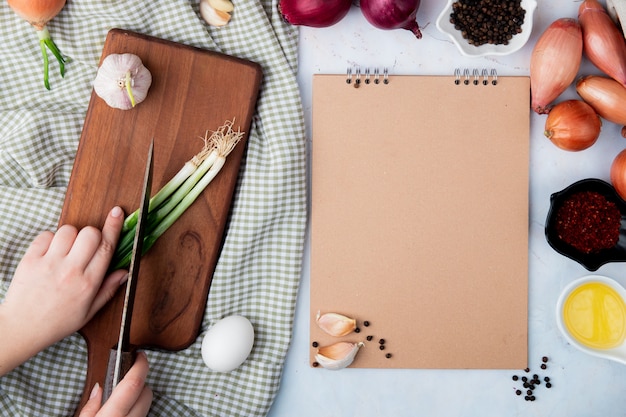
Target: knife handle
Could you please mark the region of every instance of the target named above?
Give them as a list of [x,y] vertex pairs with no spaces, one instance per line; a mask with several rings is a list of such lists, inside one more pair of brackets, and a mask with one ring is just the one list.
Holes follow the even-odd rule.
[[110,349],[110,351],[105,382],[103,389],[102,405],[106,402],[111,395],[113,390],[115,387],[131,368],[135,362],[137,353],[135,348],[131,348],[127,351],[122,351],[121,355],[120,364],[119,380],[114,382],[114,376],[118,353],[116,348]]

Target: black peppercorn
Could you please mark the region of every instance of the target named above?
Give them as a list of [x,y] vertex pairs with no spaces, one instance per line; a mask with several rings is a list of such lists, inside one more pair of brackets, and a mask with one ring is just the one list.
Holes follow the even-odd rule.
[[530,395],[532,395],[533,391],[529,389],[528,391],[527,389],[527,394]]
[[551,381],[550,380],[550,378],[546,376],[545,378],[544,376],[544,381],[547,382]]
[[380,350],[384,350],[385,348],[385,346],[384,345],[380,345],[379,348]]
[[370,322],[368,321],[364,321],[363,324],[366,328],[367,327],[370,325]]
[[319,346],[318,342],[314,341],[312,344],[313,347],[316,348]]
[[529,379],[525,376],[521,378],[523,382],[527,382],[528,380]]
[[522,391],[518,389],[517,391],[516,389],[516,395],[519,395],[517,396],[521,395]]
[[543,357],[542,358],[542,362],[546,363],[548,362],[548,358],[549,357],[545,356]]
[[549,382],[546,383],[546,388],[551,388],[552,386],[553,385]]
[[517,375],[513,375],[512,377],[513,381],[517,381],[519,379]]
[[390,353],[388,353],[384,356],[389,359],[390,358],[392,357],[392,354]]
[[355,333],[360,333],[360,328],[356,327],[354,330]]
[[368,335],[366,339],[368,340],[366,341],[370,341],[374,338],[372,337],[374,336]]
[[541,369],[545,370],[546,368],[547,370],[547,366],[544,362],[544,364],[541,364]]
[[312,365],[314,367],[318,367],[319,365],[319,363],[317,362],[313,362]]
[[385,340],[384,339],[380,339],[379,342],[379,344],[383,345],[385,342]]

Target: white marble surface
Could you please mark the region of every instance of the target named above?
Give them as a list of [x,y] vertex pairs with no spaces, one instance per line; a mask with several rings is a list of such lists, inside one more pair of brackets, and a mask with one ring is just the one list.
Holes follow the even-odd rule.
[[[626,416],[626,369],[623,365],[589,356],[568,345],[557,329],[554,309],[561,289],[572,280],[589,273],[583,267],[553,251],[544,239],[544,224],[551,194],[582,178],[593,177],[608,180],[611,161],[626,144],[618,127],[605,121],[600,139],[592,148],[578,153],[565,152],[555,147],[542,135],[545,117],[532,114],[531,119],[529,285],[529,364],[532,370],[551,379],[554,386],[549,390],[542,386],[535,389],[536,401],[530,402],[513,394],[517,384],[510,378],[514,374],[522,375],[521,370],[390,370],[348,369],[333,371],[311,368],[309,364],[309,253],[307,248],[297,308],[292,344],[288,354],[280,391],[270,412],[269,417],[324,417],[481,416]],[[451,74],[456,67],[494,67],[501,75],[528,75],[531,50],[538,37],[553,20],[562,17],[576,17],[580,1],[564,0],[540,0],[534,20],[534,28],[528,44],[514,55],[500,57],[464,58],[436,28],[434,22],[444,5],[443,1],[423,0],[417,16],[424,36],[419,41],[405,30],[385,31],[372,28],[354,6],[347,17],[333,27],[321,29],[301,28],[299,79],[310,141],[311,77],[313,73],[345,73],[347,66],[388,67],[393,74]],[[596,271],[626,285],[625,264],[609,264]],[[581,74],[598,72],[590,63],[581,66]],[[543,355],[549,356],[548,371],[538,369]],[[576,92],[571,87],[562,98],[576,98]]]

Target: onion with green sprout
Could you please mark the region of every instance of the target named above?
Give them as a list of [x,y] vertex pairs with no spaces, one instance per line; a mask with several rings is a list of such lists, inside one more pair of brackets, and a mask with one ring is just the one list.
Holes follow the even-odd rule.
[[54,18],[65,6],[66,0],[7,0],[9,6],[15,13],[34,27],[38,34],[40,47],[43,59],[44,71],[44,86],[50,91],[49,76],[49,62],[47,50],[50,50],[59,63],[61,76],[63,77],[65,73],[65,64],[66,60],[52,39],[47,27],[48,22]]

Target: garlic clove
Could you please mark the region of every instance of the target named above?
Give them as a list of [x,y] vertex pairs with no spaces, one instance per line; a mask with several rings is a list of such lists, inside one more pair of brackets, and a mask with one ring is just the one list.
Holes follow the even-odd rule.
[[320,347],[315,355],[315,359],[318,364],[327,369],[334,370],[342,369],[349,366],[354,360],[359,350],[364,344],[363,342],[356,343],[348,342],[339,342],[328,346]]
[[207,0],[208,4],[215,9],[223,12],[230,13],[234,10],[234,6],[232,2],[229,0]]
[[345,336],[356,330],[356,320],[337,313],[326,313],[322,315],[318,310],[316,321],[319,327],[328,334],[337,337]]
[[226,25],[230,21],[231,17],[229,13],[219,10],[218,10],[211,6],[207,0],[202,0],[200,3],[200,13],[202,17],[209,25],[217,27],[221,27]]
[[101,98],[111,107],[126,110],[130,109],[145,100],[152,81],[152,77],[150,72],[143,64],[140,58],[134,54],[127,53],[123,54],[110,54],[102,61],[93,84],[94,91]]

